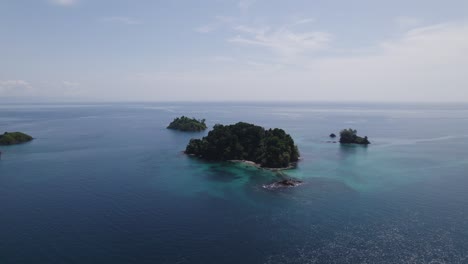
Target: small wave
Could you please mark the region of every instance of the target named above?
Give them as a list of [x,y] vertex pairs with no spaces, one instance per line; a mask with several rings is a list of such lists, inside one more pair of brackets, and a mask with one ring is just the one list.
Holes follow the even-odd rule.
[[419,143],[434,142],[439,141],[443,141],[455,139],[459,139],[468,138],[468,135],[450,135],[448,136],[437,137],[431,138],[409,139],[398,139],[393,142],[392,142],[385,144],[380,145],[379,147],[385,147],[397,145],[411,145]]

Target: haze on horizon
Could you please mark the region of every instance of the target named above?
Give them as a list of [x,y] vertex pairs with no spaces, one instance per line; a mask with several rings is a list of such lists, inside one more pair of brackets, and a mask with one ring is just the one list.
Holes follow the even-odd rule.
[[92,101],[232,101],[240,100],[273,101],[383,101],[406,102],[468,102],[468,0],[439,1],[434,0],[396,1],[359,0],[355,1],[261,0],[217,0],[195,1],[173,0],[160,1],[144,0],[137,1],[123,0],[2,0],[0,4],[0,99],[42,99]]

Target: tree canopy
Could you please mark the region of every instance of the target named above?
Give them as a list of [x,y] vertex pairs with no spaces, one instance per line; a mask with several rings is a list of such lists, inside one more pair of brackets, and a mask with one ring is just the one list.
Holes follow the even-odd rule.
[[0,135],[0,145],[11,145],[18,144],[30,141],[33,139],[32,137],[26,134],[19,132],[6,132],[2,135]]
[[357,136],[357,130],[354,130],[350,128],[348,129],[343,129],[340,133],[340,141],[338,142],[345,144],[351,143],[358,144],[366,144],[364,145],[370,144],[369,140],[368,140],[367,136],[363,137]]
[[183,116],[181,117],[176,118],[169,124],[170,125],[166,128],[171,129],[183,131],[202,131],[206,129],[207,127],[205,123],[205,119],[198,120],[194,118],[190,118]]
[[299,158],[299,153],[298,149],[290,135],[286,134],[284,130],[276,128],[266,130],[262,127],[243,122],[241,122],[231,125],[222,125],[218,124],[209,132],[207,136],[201,139],[191,139],[186,148],[186,153],[195,155],[205,159],[222,161],[229,160],[248,160],[259,164],[263,167],[276,168],[288,167],[293,162],[297,162]]

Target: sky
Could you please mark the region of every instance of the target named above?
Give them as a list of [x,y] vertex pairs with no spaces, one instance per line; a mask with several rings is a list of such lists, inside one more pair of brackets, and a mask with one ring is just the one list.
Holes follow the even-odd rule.
[[0,0],[0,100],[12,100],[143,101],[356,101],[383,102],[468,102],[468,0],[394,0],[390,1],[368,0],[197,0]]

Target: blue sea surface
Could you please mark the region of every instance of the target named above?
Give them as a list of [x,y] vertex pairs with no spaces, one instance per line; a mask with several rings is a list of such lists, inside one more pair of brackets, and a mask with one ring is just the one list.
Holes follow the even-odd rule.
[[[21,131],[34,136],[33,142],[12,146],[1,146],[0,173],[0,263],[294,263],[468,263],[468,104],[376,104],[294,103],[97,103],[90,104],[0,104],[0,131]],[[285,175],[305,181],[299,187],[271,190],[261,187],[279,179],[281,174],[242,164],[205,162],[182,153],[190,138],[200,138],[208,132],[186,133],[165,129],[169,122],[181,115],[205,118],[209,126],[246,121],[269,128],[280,127],[292,135],[300,150],[302,159],[296,169],[285,171]],[[345,146],[330,142],[328,135],[349,127],[357,129],[359,135],[367,135],[372,143],[368,146]]]

